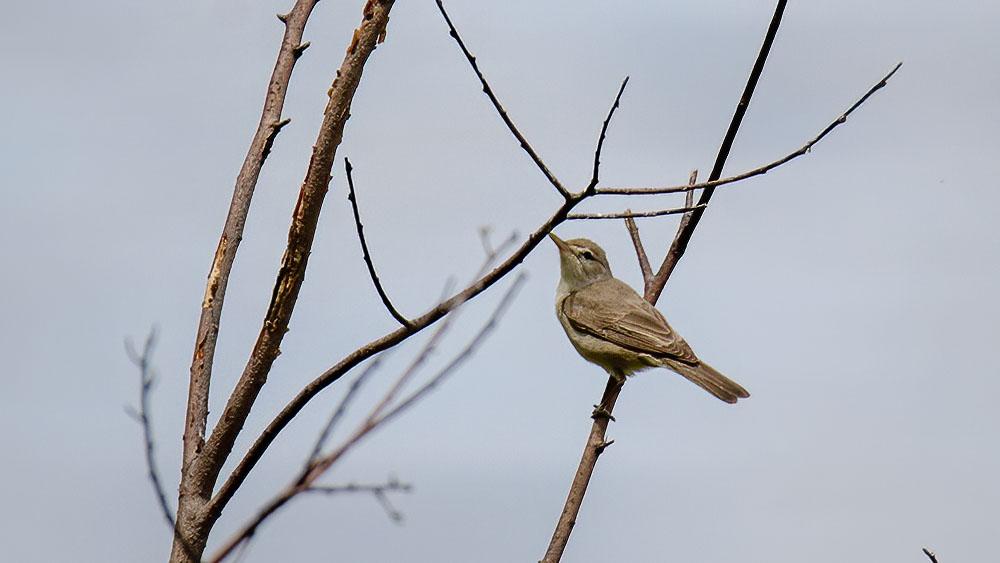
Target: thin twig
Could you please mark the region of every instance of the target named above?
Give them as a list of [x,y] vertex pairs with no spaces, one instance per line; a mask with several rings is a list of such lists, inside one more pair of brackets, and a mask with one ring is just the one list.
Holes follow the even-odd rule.
[[380,424],[399,414],[414,403],[422,396],[439,384],[460,365],[469,358],[482,342],[486,336],[494,330],[499,319],[504,313],[527,276],[522,273],[517,276],[500,301],[490,318],[462,351],[457,355],[437,374],[421,387],[416,390],[411,396],[392,409],[375,420],[373,424]]
[[[637,225],[633,217],[629,216],[625,218],[625,224],[636,252],[637,258],[643,278],[646,287],[653,276],[649,261],[641,240]],[[626,209],[626,213],[631,213],[631,209]]]
[[929,558],[932,563],[938,563],[938,559],[936,557],[935,553],[930,551],[926,548],[922,548],[923,553]]
[[156,495],[164,518],[170,527],[174,529],[175,523],[173,513],[169,506],[155,461],[155,447],[149,414],[149,396],[155,380],[155,374],[150,366],[151,358],[156,339],[156,331],[154,327],[149,333],[144,343],[142,353],[137,353],[130,341],[126,341],[126,352],[131,362],[139,368],[140,382],[140,405],[138,411],[132,408],[128,409],[129,414],[142,426],[145,449],[145,456],[149,479]]
[[603,147],[603,145],[610,122],[615,112],[619,106],[621,98],[629,80],[627,75],[621,85],[613,103],[605,119],[602,124],[602,126],[594,156],[592,177],[587,187],[584,191],[584,195],[592,195],[599,180],[600,157]]
[[341,400],[338,404],[317,440],[312,451],[309,456],[303,470],[303,475],[307,474],[312,465],[315,460],[321,453],[326,441],[352,401],[357,392],[370,375],[376,371],[380,365],[383,359],[383,355],[379,355],[372,359],[362,372],[356,377]]
[[298,494],[306,490],[352,447],[373,430],[410,407],[423,396],[442,381],[457,367],[468,358],[494,328],[512,300],[524,279],[524,274],[520,274],[503,296],[485,324],[464,349],[432,378],[393,408],[375,418],[369,417],[343,445],[333,452],[316,460],[309,474],[303,479],[296,480],[265,507],[245,526],[226,543],[210,560],[216,563],[223,560],[238,546],[252,537],[260,525],[269,517]]
[[641,212],[634,212],[627,210],[623,212],[609,213],[572,213],[567,216],[567,220],[580,220],[627,219],[657,217],[669,215],[690,213],[704,207],[704,205],[694,205],[696,206]]
[[689,192],[694,190],[712,188],[748,179],[768,172],[794,159],[809,153],[814,146],[834,129],[838,126],[846,122],[848,117],[873,94],[887,85],[887,81],[892,77],[901,66],[900,62],[851,106],[816,136],[798,149],[776,160],[762,166],[730,177],[692,184],[662,187],[637,188],[629,187],[612,187],[596,188],[595,195],[647,195]]
[[362,248],[364,260],[366,264],[372,281],[378,294],[389,313],[399,322],[406,327],[410,327],[410,321],[403,316],[393,305],[383,287],[376,272],[364,234],[364,228],[361,220],[353,181],[352,172],[353,168],[346,156],[345,159],[345,167],[349,190],[348,198],[352,206],[358,237]]
[[[685,193],[685,207],[694,207],[694,190],[690,190]],[[697,184],[698,169],[693,169],[689,176],[689,180],[688,184],[689,186]],[[685,217],[689,217],[688,213]]]
[[513,122],[495,94],[492,88],[486,80],[476,61],[476,57],[469,51],[445,9],[441,0],[435,0],[438,8],[449,28],[449,33],[456,41],[478,78],[483,87],[483,91],[488,97],[509,130],[518,141],[520,145],[551,184],[565,198],[569,199],[572,195],[547,167],[534,149]]
[[[677,261],[670,262],[670,253],[668,248],[668,253],[665,255],[664,260],[656,274],[652,275],[644,284],[644,299],[652,303],[656,302],[665,284],[666,280],[670,275]],[[689,212],[684,214],[679,222],[671,248],[688,228],[693,218],[694,212]],[[697,183],[698,170],[693,170],[689,177],[689,185],[693,185]],[[694,191],[687,191],[685,197],[688,204],[694,201]]]
[[140,382],[139,410],[132,407],[126,407],[126,412],[142,426],[145,455],[148,477],[156,495],[161,512],[169,528],[188,556],[193,557],[195,553],[191,545],[181,536],[176,528],[176,521],[168,502],[155,460],[155,445],[150,414],[149,399],[156,377],[151,362],[157,334],[155,327],[150,330],[144,343],[142,352],[138,353],[129,339],[125,343],[126,353],[130,361],[139,368]]
[[357,484],[351,483],[339,486],[312,486],[302,492],[309,493],[322,493],[328,495],[347,493],[361,493],[370,492],[393,522],[400,523],[403,519],[403,514],[390,503],[387,492],[410,492],[413,487],[408,483],[402,483],[391,477],[385,484]]

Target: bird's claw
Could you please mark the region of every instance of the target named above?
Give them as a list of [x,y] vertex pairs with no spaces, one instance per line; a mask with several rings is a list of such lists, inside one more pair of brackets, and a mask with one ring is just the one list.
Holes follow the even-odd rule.
[[596,420],[600,418],[605,418],[611,421],[616,421],[615,417],[611,413],[607,408],[602,405],[594,405],[594,410],[591,416],[592,419]]

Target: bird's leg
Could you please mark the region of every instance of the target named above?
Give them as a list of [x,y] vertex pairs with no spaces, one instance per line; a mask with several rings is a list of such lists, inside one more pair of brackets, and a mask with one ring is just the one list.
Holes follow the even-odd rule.
[[[611,408],[605,403],[608,399],[608,390],[606,390],[602,403],[598,405],[594,405],[594,410],[591,417],[592,419],[605,418],[615,422],[615,417],[611,414]],[[622,373],[616,370],[609,369],[608,372],[611,378],[609,382],[609,390],[611,385],[615,385],[619,388],[626,382],[626,376]]]

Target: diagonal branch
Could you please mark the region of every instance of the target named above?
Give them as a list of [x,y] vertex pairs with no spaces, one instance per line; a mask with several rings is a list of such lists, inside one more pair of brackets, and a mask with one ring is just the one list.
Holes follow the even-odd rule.
[[509,130],[518,141],[520,145],[547,179],[564,198],[570,198],[572,194],[562,184],[548,168],[534,149],[513,122],[495,94],[492,88],[486,80],[476,61],[476,57],[469,51],[445,9],[441,0],[435,0],[439,10],[449,28],[449,33],[456,41],[478,78],[483,87],[483,91],[488,97]]
[[363,252],[363,257],[374,285],[383,303],[390,314],[399,322],[404,326],[410,326],[410,322],[393,306],[380,281],[375,269],[363,232],[364,228],[360,218],[359,209],[353,182],[352,172],[353,168],[348,159],[345,156],[345,167],[349,190],[348,198],[352,206],[358,236]]
[[[762,45],[721,146],[714,165],[708,179],[711,181],[719,179],[762,72],[781,21],[787,0],[778,0],[777,4]],[[682,220],[682,227],[677,234],[655,278],[647,299],[651,304],[655,304],[661,294],[667,280],[684,252],[714,192],[715,187],[706,187],[697,202],[700,207]]]

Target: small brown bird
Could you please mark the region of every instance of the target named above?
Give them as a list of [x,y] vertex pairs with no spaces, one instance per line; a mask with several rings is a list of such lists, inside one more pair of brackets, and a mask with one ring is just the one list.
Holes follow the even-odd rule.
[[669,325],[661,313],[625,283],[613,277],[605,252],[594,242],[583,238],[564,241],[550,233],[560,252],[561,276],[556,299],[556,313],[571,343],[585,359],[602,367],[613,377],[620,380],[638,371],[653,367],[665,367],[681,375],[727,403],[736,403],[738,399],[749,397],[749,393],[741,386],[698,359],[690,347]]

